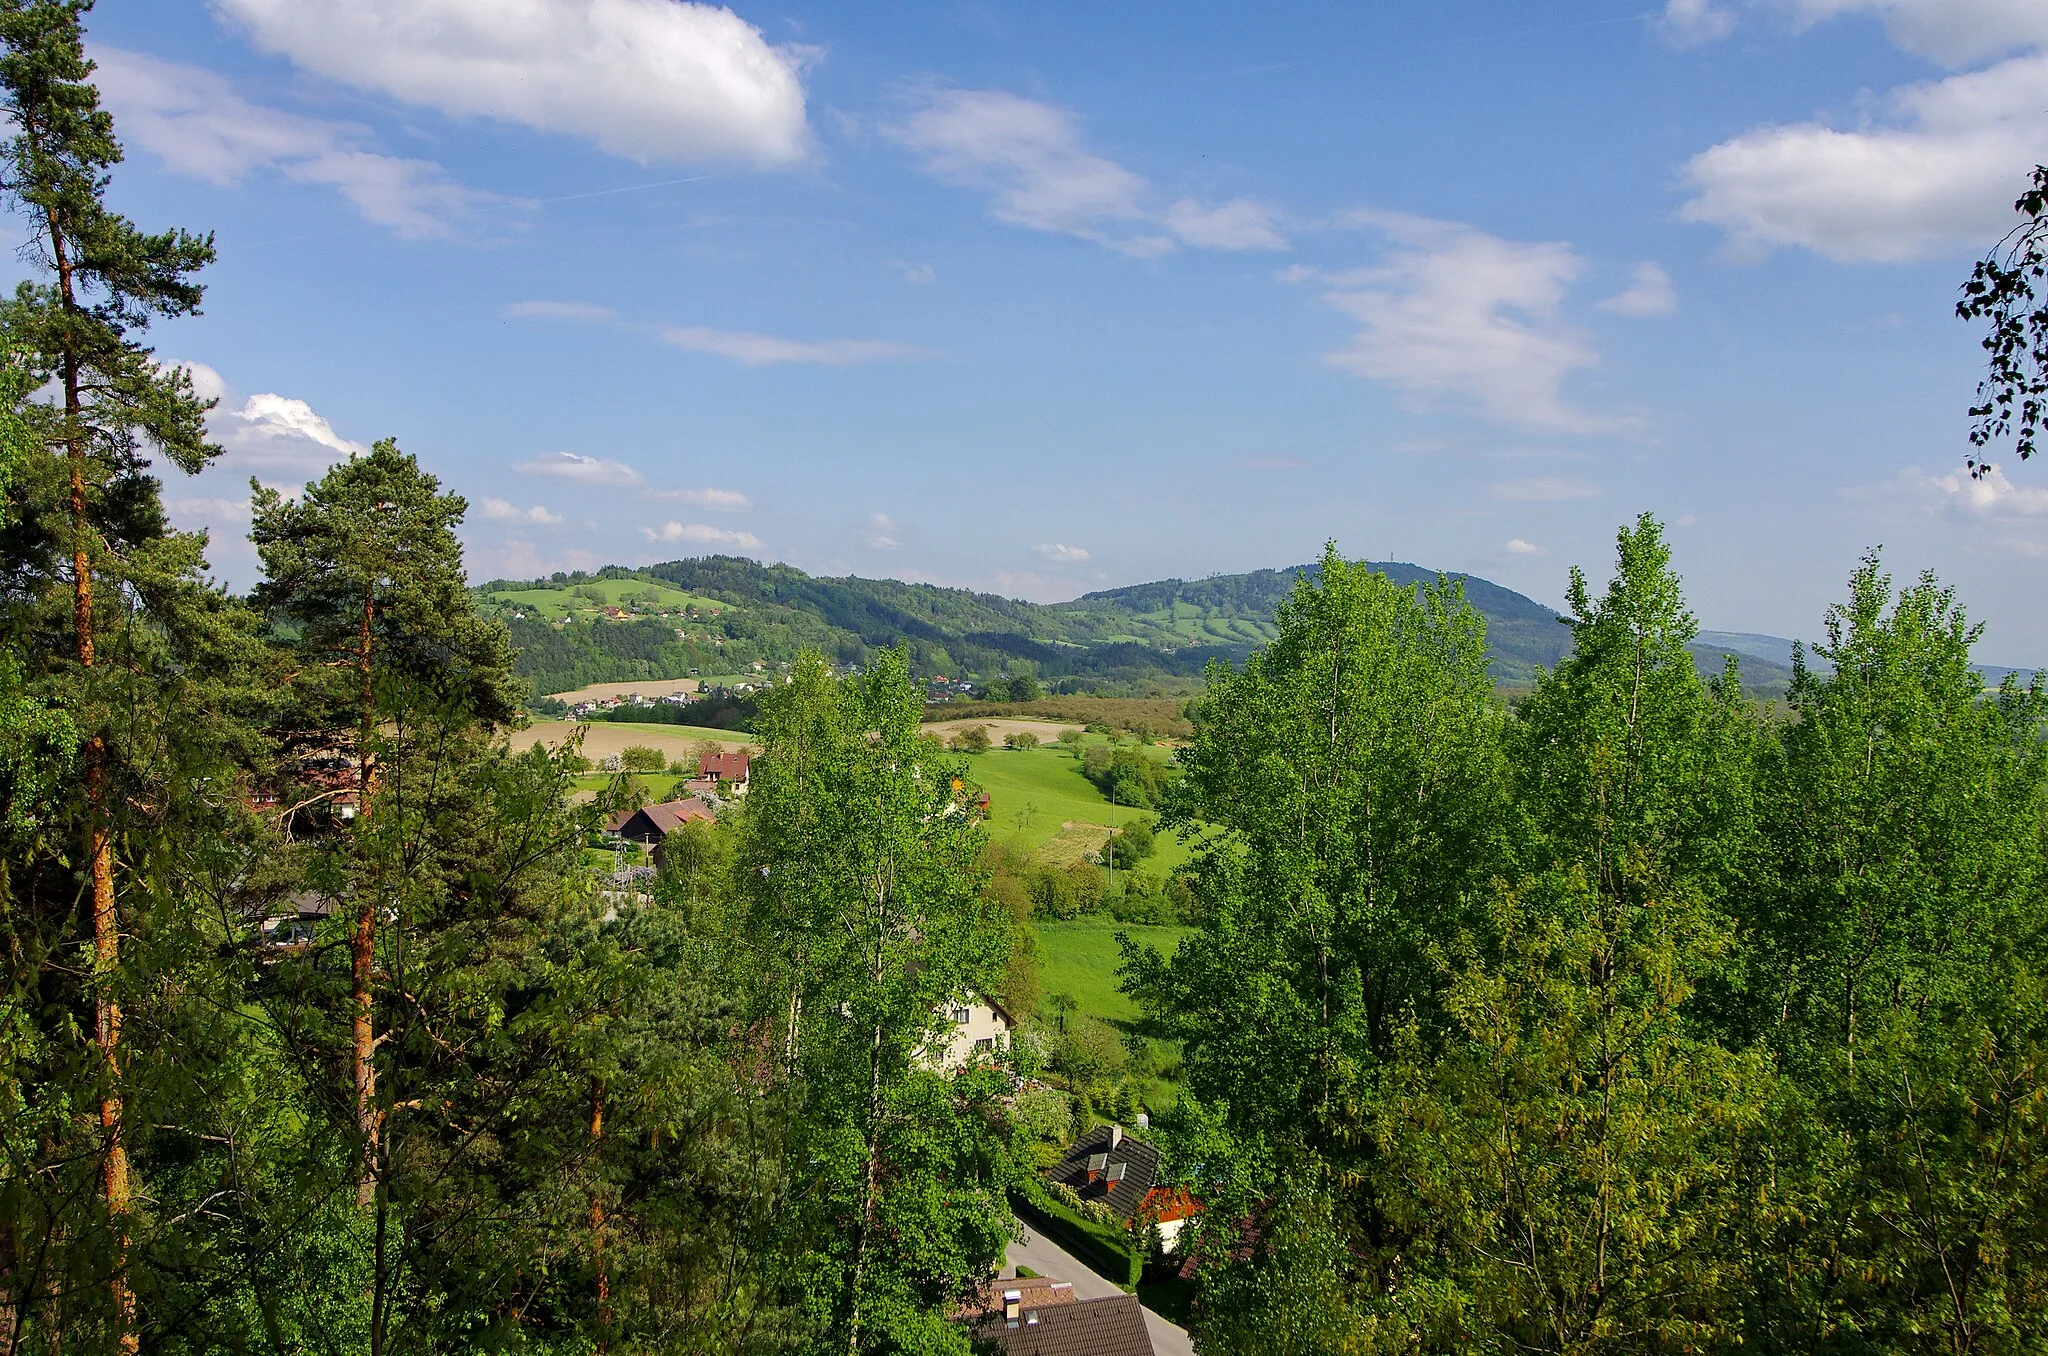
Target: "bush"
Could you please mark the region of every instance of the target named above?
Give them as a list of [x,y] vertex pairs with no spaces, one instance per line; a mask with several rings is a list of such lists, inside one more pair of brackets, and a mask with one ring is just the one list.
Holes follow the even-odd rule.
[[1140,862],[1154,854],[1156,843],[1153,822],[1149,817],[1140,817],[1133,820],[1111,839],[1109,847],[1111,865],[1121,870],[1135,870]]
[[977,725],[964,728],[956,732],[950,741],[950,747],[956,751],[971,754],[980,754],[986,752],[991,744],[987,727]]
[[620,756],[621,766],[627,771],[660,773],[666,770],[668,763],[666,756],[658,749],[645,746],[629,746],[623,750]]
[[1069,748],[1077,746],[1085,739],[1085,733],[1078,727],[1069,727],[1062,730],[1058,737],[1060,744]]
[[1072,1099],[1068,1094],[1052,1088],[1035,1088],[1019,1095],[1012,1109],[1011,1122],[1014,1136],[1020,1139],[1064,1144],[1068,1138],[1072,1119]]
[[1036,734],[1029,731],[1013,731],[1005,735],[1004,742],[1006,749],[1021,750],[1036,748],[1040,744],[1040,739]]
[[1034,903],[1034,911],[1039,917],[1063,920],[1099,911],[1103,901],[1103,880],[1099,868],[1087,863],[1076,863],[1064,868],[1034,868],[1026,878]]
[[1121,1075],[1128,1061],[1128,1055],[1122,1041],[1112,1029],[1097,1019],[1083,1018],[1070,1023],[1068,1029],[1055,1046],[1052,1068],[1072,1084],[1082,1087],[1114,1079]]

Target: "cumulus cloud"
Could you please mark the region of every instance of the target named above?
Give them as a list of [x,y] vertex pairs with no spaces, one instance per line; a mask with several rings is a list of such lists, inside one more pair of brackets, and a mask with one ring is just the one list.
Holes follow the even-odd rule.
[[1879,492],[1885,497],[1905,500],[1931,515],[1949,520],[1997,546],[2034,556],[2048,555],[2048,487],[2015,484],[1997,467],[1975,480],[1962,470],[1933,476],[1917,468],[1909,468]]
[[523,474],[564,479],[595,486],[638,486],[645,484],[645,477],[635,468],[622,462],[594,457],[567,451],[558,451],[517,463],[513,469]]
[[673,0],[590,0],[569,4],[524,0],[353,0],[347,4],[309,4],[301,0],[212,0],[215,11],[244,30],[259,49],[285,56],[308,71],[456,116],[477,116],[587,139],[606,152],[643,163],[727,160],[774,168],[803,161],[811,150],[801,73],[813,52],[769,44],[758,30],[725,8]]
[[1867,15],[1881,20],[1890,40],[1903,51],[1951,66],[2048,45],[2048,9],[2035,0],[1792,0],[1797,16],[1807,24],[1847,15]]
[[1731,10],[1720,7],[1711,0],[1667,0],[1665,8],[1655,21],[1655,27],[1668,43],[1676,47],[1687,48],[1716,42],[1728,36],[1736,26],[1736,16]]
[[901,526],[885,514],[878,512],[870,516],[868,529],[864,534],[864,539],[871,548],[886,550],[899,549],[902,544],[900,538]]
[[2020,51],[1988,67],[1894,89],[1880,99],[1878,114],[1848,128],[1819,121],[1757,127],[1696,155],[1686,170],[1695,195],[1681,208],[1684,218],[1720,227],[1738,254],[1758,255],[1780,247],[1805,248],[1841,262],[1901,262],[1984,247],[2012,225],[2011,204],[2024,169],[2037,161],[2048,138],[2048,21],[2048,7],[2037,0],[1790,0],[1807,22],[1853,13],[1879,17],[1902,50],[1950,65]]
[[246,101],[222,77],[203,69],[97,45],[92,53],[99,66],[96,81],[119,122],[124,140],[153,152],[175,172],[223,186],[239,183],[253,171],[272,171],[291,181],[334,188],[367,221],[408,238],[447,237],[474,232],[486,224],[484,212],[524,202],[463,187],[435,162],[389,156],[373,150],[367,131],[357,126],[303,117]]
[[1489,494],[1494,498],[1514,502],[1561,502],[1596,497],[1600,492],[1598,487],[1586,481],[1561,477],[1539,477],[1497,483],[1489,486]]
[[617,319],[618,313],[611,308],[590,303],[571,301],[530,300],[508,304],[501,309],[501,316],[510,319],[547,319],[592,322],[603,322]]
[[707,487],[694,489],[667,489],[646,491],[644,497],[652,500],[684,503],[696,507],[725,512],[744,512],[752,507],[751,500],[744,494],[737,491]]
[[1549,549],[1519,538],[1508,539],[1503,548],[1510,554],[1530,556],[1544,556],[1550,554]]
[[987,194],[990,215],[1009,224],[1091,240],[1137,256],[1157,255],[1181,246],[1229,250],[1287,248],[1270,209],[1244,198],[1210,208],[1189,197],[1159,209],[1151,184],[1143,176],[1089,149],[1078,118],[1069,110],[999,90],[941,90],[927,93],[921,106],[885,131],[889,137],[918,155],[924,173]]
[[1332,366],[1393,386],[1419,400],[1452,398],[1475,401],[1497,420],[1535,429],[1583,434],[1627,428],[1627,421],[1590,415],[1573,408],[1563,397],[1562,385],[1573,372],[1597,365],[1599,355],[1586,338],[1560,320],[1559,304],[1585,264],[1567,243],[1515,243],[1461,224],[1366,210],[1350,215],[1349,221],[1381,230],[1394,244],[1378,266],[1338,273],[1292,273],[1285,280],[1321,282],[1327,302],[1359,323],[1352,342],[1324,357]]
[[1087,548],[1060,543],[1041,543],[1031,547],[1034,552],[1051,561],[1058,563],[1084,563],[1091,559],[1091,553]]
[[915,346],[891,341],[841,339],[803,340],[746,331],[725,330],[699,326],[663,326],[658,333],[664,342],[689,350],[724,357],[750,367],[795,363],[841,366],[920,356],[923,351]]
[[658,528],[642,528],[643,535],[651,542],[731,546],[756,550],[762,545],[761,540],[749,532],[724,529],[712,525],[693,523],[688,524],[670,521]]
[[541,526],[559,526],[564,520],[561,516],[540,505],[522,509],[502,498],[484,498],[480,505],[481,516],[487,520]]
[[1634,317],[1648,317],[1669,314],[1677,310],[1677,298],[1672,280],[1667,272],[1654,262],[1644,262],[1636,265],[1629,288],[1597,303],[1599,309],[1617,314]]

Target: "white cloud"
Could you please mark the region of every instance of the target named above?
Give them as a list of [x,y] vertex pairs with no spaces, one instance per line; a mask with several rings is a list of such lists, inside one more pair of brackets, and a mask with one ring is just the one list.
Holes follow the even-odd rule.
[[1881,20],[1891,41],[1904,51],[1952,66],[2018,51],[2048,47],[2048,7],[2035,0],[1792,0],[1798,17],[1809,24],[1844,15],[1866,14]]
[[1503,547],[1509,554],[1531,556],[1544,556],[1550,554],[1549,549],[1518,538],[1507,540]]
[[1596,497],[1601,493],[1598,487],[1586,481],[1562,477],[1539,477],[1498,483],[1489,486],[1489,494],[1495,498],[1513,502],[1561,502]]
[[2031,556],[2048,556],[2048,486],[2016,485],[1997,467],[1974,479],[1962,470],[1933,476],[1916,467],[1901,472],[1890,484],[1873,490],[1851,491],[1860,496],[1902,499],[1934,517],[1951,521],[1981,543]]
[[559,526],[564,520],[561,515],[552,512],[543,506],[537,505],[524,510],[501,498],[486,498],[481,501],[481,516],[488,520],[544,526]]
[[664,342],[693,351],[724,357],[748,366],[802,363],[838,366],[920,356],[924,351],[912,345],[880,340],[800,340],[752,332],[724,330],[698,326],[664,326],[658,334]]
[[1237,199],[1212,208],[1204,207],[1192,199],[1183,199],[1170,206],[1164,215],[1164,223],[1180,241],[1191,246],[1223,250],[1285,250],[1289,245],[1276,227],[1276,214],[1266,206],[1248,199]]
[[705,524],[687,524],[670,521],[658,529],[642,528],[643,535],[650,541],[665,543],[683,542],[697,544],[734,546],[749,549],[759,548],[762,544],[759,538],[748,532],[724,529]]
[[172,518],[210,525],[221,524],[236,525],[245,524],[250,516],[250,502],[248,498],[235,499],[216,497],[193,496],[166,499],[163,505]]
[[896,270],[905,281],[917,286],[928,286],[935,282],[936,278],[935,270],[931,264],[911,264],[905,261],[891,261],[890,267]]
[[1417,399],[1449,398],[1475,401],[1497,420],[1542,430],[1583,433],[1611,431],[1629,426],[1626,421],[1584,414],[1565,402],[1561,386],[1574,371],[1595,366],[1599,356],[1585,337],[1561,322],[1558,309],[1568,286],[1583,271],[1584,263],[1568,244],[1509,242],[1464,225],[1366,210],[1349,215],[1350,222],[1379,229],[1397,244],[1377,267],[1319,276],[1329,303],[1358,322],[1361,329],[1348,345],[1324,356],[1331,365],[1393,386]]
[[[1780,247],[1803,247],[1840,262],[1898,262],[1987,247],[2013,224],[2011,203],[2048,140],[2048,53],[2036,52],[1979,70],[1895,89],[1883,99],[1884,116],[1847,131],[1817,121],[1755,128],[1696,155],[1686,170],[1696,195],[1681,209],[1684,218],[1721,227],[1738,253],[1756,255]],[[1909,36],[1929,39],[1929,50],[1981,51],[1988,40],[1981,25],[1959,24],[1955,32],[1979,34],[1967,42],[1934,42],[1934,7],[1901,2],[1886,11],[1930,26]],[[2002,30],[2032,42],[2048,42],[2048,17]],[[2005,11],[1983,0],[1957,5],[1959,18]],[[2048,6],[2029,0],[2029,15],[2048,15]]]
[[696,489],[648,490],[643,497],[657,501],[685,503],[696,507],[725,512],[744,512],[752,507],[751,500],[744,494],[737,491],[707,487]]
[[155,153],[173,170],[221,186],[236,184],[254,170],[268,170],[293,181],[334,188],[368,221],[408,238],[446,237],[475,231],[483,224],[480,213],[525,203],[463,187],[434,162],[383,155],[370,149],[367,130],[351,125],[306,118],[246,101],[214,72],[98,45],[91,51],[100,68],[95,78],[126,139]]
[[1728,36],[1736,26],[1736,16],[1732,11],[1718,6],[1711,0],[1668,0],[1656,23],[1656,28],[1670,45],[1686,48],[1712,43]]
[[530,300],[508,304],[501,309],[501,315],[509,319],[548,319],[593,322],[602,322],[616,319],[618,313],[611,308],[590,303],[571,301]]
[[1667,272],[1654,262],[1644,262],[1636,265],[1630,286],[1622,292],[1597,303],[1599,309],[1621,315],[1636,317],[1647,317],[1669,314],[1677,310],[1677,299],[1672,280]]
[[901,525],[885,514],[878,512],[870,516],[869,529],[863,538],[870,547],[883,550],[893,550],[901,548]]
[[773,46],[729,9],[670,0],[354,0],[342,5],[299,0],[212,0],[216,11],[245,30],[258,48],[286,56],[308,71],[457,116],[477,116],[585,138],[612,154],[640,162],[732,160],[768,167],[790,165],[808,157],[810,140],[801,75],[811,51]]
[[1143,176],[1087,148],[1078,118],[1071,111],[999,90],[941,90],[928,93],[922,106],[884,132],[895,141],[920,155],[924,173],[989,195],[989,214],[1009,224],[1079,237],[1143,258],[1169,252],[1179,245],[1228,250],[1287,248],[1270,209],[1243,198],[1210,208],[1186,197],[1161,210],[1153,206],[1153,188]]
[[1033,551],[1051,561],[1058,563],[1082,563],[1091,560],[1091,553],[1087,548],[1060,543],[1042,543],[1032,547]]
[[523,474],[566,479],[590,485],[607,486],[637,486],[645,483],[645,478],[637,469],[618,461],[598,458],[567,451],[558,451],[517,463],[513,469]]

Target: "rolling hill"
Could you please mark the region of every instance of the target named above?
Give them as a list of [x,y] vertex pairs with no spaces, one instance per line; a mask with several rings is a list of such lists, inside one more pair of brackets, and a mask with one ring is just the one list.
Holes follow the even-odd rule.
[[[494,581],[478,591],[488,607],[506,620],[519,651],[519,671],[542,693],[569,690],[590,682],[744,674],[815,648],[842,665],[863,663],[883,646],[905,644],[920,674],[974,679],[1028,669],[1051,687],[1119,695],[1189,688],[1211,660],[1237,661],[1273,636],[1275,609],[1312,565],[1190,580],[1171,579],[1090,593],[1064,603],[1038,604],[967,590],[889,580],[814,577],[792,567],[710,555],[637,569],[621,567],[531,581]],[[1487,580],[1464,575],[1465,594],[1487,619],[1492,672],[1503,686],[1525,686],[1569,652],[1570,634],[1550,607]],[[1750,633],[1704,632],[1692,648],[1704,671],[1718,671],[1729,653],[1739,657],[1746,687],[1763,696],[1781,695],[1789,678],[1792,641]],[[1402,584],[1429,582],[1436,573],[1408,562],[1376,562],[1375,567]]]

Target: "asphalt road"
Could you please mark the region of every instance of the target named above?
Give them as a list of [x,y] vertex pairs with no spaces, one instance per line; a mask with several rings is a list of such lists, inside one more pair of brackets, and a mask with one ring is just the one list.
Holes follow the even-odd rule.
[[[1019,1265],[1027,1266],[1040,1276],[1072,1283],[1077,1300],[1111,1297],[1125,1292],[1112,1282],[1094,1272],[1051,1239],[1024,1225],[1025,1242],[1009,1244],[1003,1276],[1011,1279]],[[1155,1356],[1193,1356],[1192,1343],[1188,1332],[1146,1308],[1144,1315]]]

